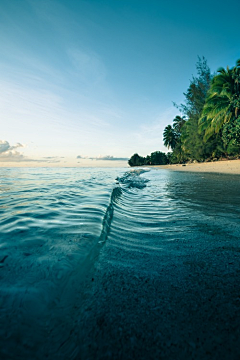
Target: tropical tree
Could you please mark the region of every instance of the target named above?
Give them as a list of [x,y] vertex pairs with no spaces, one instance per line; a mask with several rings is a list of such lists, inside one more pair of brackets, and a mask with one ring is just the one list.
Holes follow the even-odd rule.
[[235,121],[240,114],[240,59],[236,62],[236,66],[230,69],[228,66],[226,70],[223,68],[218,69],[218,73],[213,79],[210,87],[209,94],[206,100],[206,104],[205,104],[199,121],[200,131],[204,132],[204,139],[207,140],[215,133],[219,133],[219,131],[223,128],[224,124]]
[[144,159],[141,155],[140,157],[136,152],[135,154],[131,156],[132,157],[128,160],[128,164],[131,166],[140,166],[144,164]]
[[240,116],[235,120],[224,124],[222,132],[222,138],[224,150],[226,150],[226,153],[229,155],[239,154],[240,152]]
[[212,77],[210,69],[207,63],[207,61],[204,56],[203,58],[198,57],[198,60],[196,64],[197,76],[193,76],[190,82],[190,84],[185,94],[183,94],[185,98],[185,102],[179,105],[173,103],[175,107],[179,109],[182,114],[186,115],[187,119],[193,119],[197,118],[198,120],[201,115],[203,107],[204,106],[206,97],[209,90]]
[[[209,150],[203,140],[203,133],[199,133],[199,127],[198,123],[202,112],[210,85],[212,77],[210,69],[207,64],[207,60],[203,57],[199,57],[196,65],[197,75],[192,77],[190,84],[187,90],[184,94],[185,99],[184,103],[177,105],[175,102],[174,104],[184,116],[175,118],[174,123],[176,132],[180,131],[180,138],[178,141],[178,145],[175,150],[174,153],[177,162],[180,157],[183,161],[196,159],[196,160],[200,161],[209,156]],[[179,156],[176,152],[180,152]]]
[[150,156],[151,158],[151,164],[154,165],[165,165],[169,162],[168,161],[167,157],[165,153],[158,151],[154,151],[156,152],[152,152]]
[[165,127],[163,134],[163,138],[164,146],[165,146],[169,149],[170,148],[173,150],[176,146],[178,138],[178,136],[174,129],[171,125],[169,125]]
[[145,157],[140,156],[136,153],[133,155],[131,157],[128,162],[129,165],[132,166],[151,165],[167,165],[165,164],[169,163],[169,157],[164,153],[159,151],[155,151]]
[[186,122],[186,117],[184,116],[180,117],[182,116],[177,115],[173,120],[173,128],[175,132],[179,135],[181,134],[181,130],[183,126]]

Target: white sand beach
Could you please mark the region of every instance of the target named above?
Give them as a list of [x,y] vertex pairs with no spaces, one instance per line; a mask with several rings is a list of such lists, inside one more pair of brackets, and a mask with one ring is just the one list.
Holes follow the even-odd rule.
[[212,162],[197,163],[193,163],[184,165],[180,164],[169,165],[159,166],[161,165],[155,166],[154,167],[156,168],[173,170],[174,171],[178,171],[199,172],[212,172],[217,173],[236,174],[240,174],[240,161],[239,159],[237,160],[228,160]]

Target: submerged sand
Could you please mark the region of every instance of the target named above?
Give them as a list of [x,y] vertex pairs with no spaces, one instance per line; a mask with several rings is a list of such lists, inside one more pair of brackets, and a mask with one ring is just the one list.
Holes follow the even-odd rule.
[[193,163],[184,165],[180,164],[168,165],[159,165],[153,167],[157,168],[166,169],[176,171],[200,172],[212,172],[217,173],[236,174],[240,174],[240,159],[238,160],[230,160],[211,162],[197,163]]
[[[114,208],[114,214],[111,225],[111,230],[95,264],[92,274],[87,278],[85,287],[88,291],[79,321],[81,330],[79,337],[81,359],[96,359],[153,360],[157,359],[170,360],[240,360],[240,326],[239,265],[239,256],[240,248],[239,241],[238,178],[234,176],[227,192],[223,194],[225,188],[229,183],[226,177],[222,183],[220,177],[216,183],[216,176],[191,176],[199,182],[179,182],[183,176],[173,176],[171,181],[165,184],[166,196],[157,198],[150,181],[148,186],[152,199],[148,213],[146,203],[146,194],[141,189],[137,192],[123,194]],[[135,215],[135,221],[132,225],[121,216],[123,208],[130,209]],[[198,164],[190,166],[169,166],[175,170],[197,168]],[[154,211],[155,203],[161,203],[158,212]],[[218,164],[209,163],[208,170]],[[122,226],[127,230],[123,234],[119,230]],[[124,215],[131,218],[130,210]],[[161,221],[162,226],[156,229]],[[131,208],[127,206],[130,200]]]

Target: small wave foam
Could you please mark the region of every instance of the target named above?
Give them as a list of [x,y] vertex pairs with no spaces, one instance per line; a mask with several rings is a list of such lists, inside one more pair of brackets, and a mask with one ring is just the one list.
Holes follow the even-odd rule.
[[148,169],[135,169],[125,173],[122,177],[117,177],[116,180],[121,184],[128,188],[133,188],[142,189],[147,186],[146,185],[146,183],[150,180],[140,177],[141,173],[142,174],[149,171]]
[[103,218],[102,225],[102,229],[99,240],[99,243],[103,243],[106,241],[110,231],[114,210],[114,205],[121,196],[124,189],[120,185],[124,185],[127,189],[132,188],[142,189],[146,186],[146,182],[150,181],[139,176],[144,173],[150,171],[147,169],[135,169],[125,173],[122,177],[117,177],[116,179],[118,186],[113,189],[111,194],[110,201]]

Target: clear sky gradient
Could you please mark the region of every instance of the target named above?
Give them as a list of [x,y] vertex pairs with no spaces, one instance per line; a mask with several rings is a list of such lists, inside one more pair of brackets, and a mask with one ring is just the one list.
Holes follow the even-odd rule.
[[166,151],[163,145],[162,134],[164,127],[169,124],[178,113],[172,102],[180,103],[184,100],[183,93],[188,87],[190,78],[196,74],[195,65],[199,56],[205,56],[212,71],[216,71],[219,66],[233,66],[240,55],[240,43],[238,15],[240,11],[240,0],[234,0],[228,4],[224,1],[135,0],[0,0],[0,72],[1,76],[0,89],[0,119],[1,123],[0,142],[0,166],[117,166],[126,164],[126,159],[136,152],[144,156],[156,150]]

